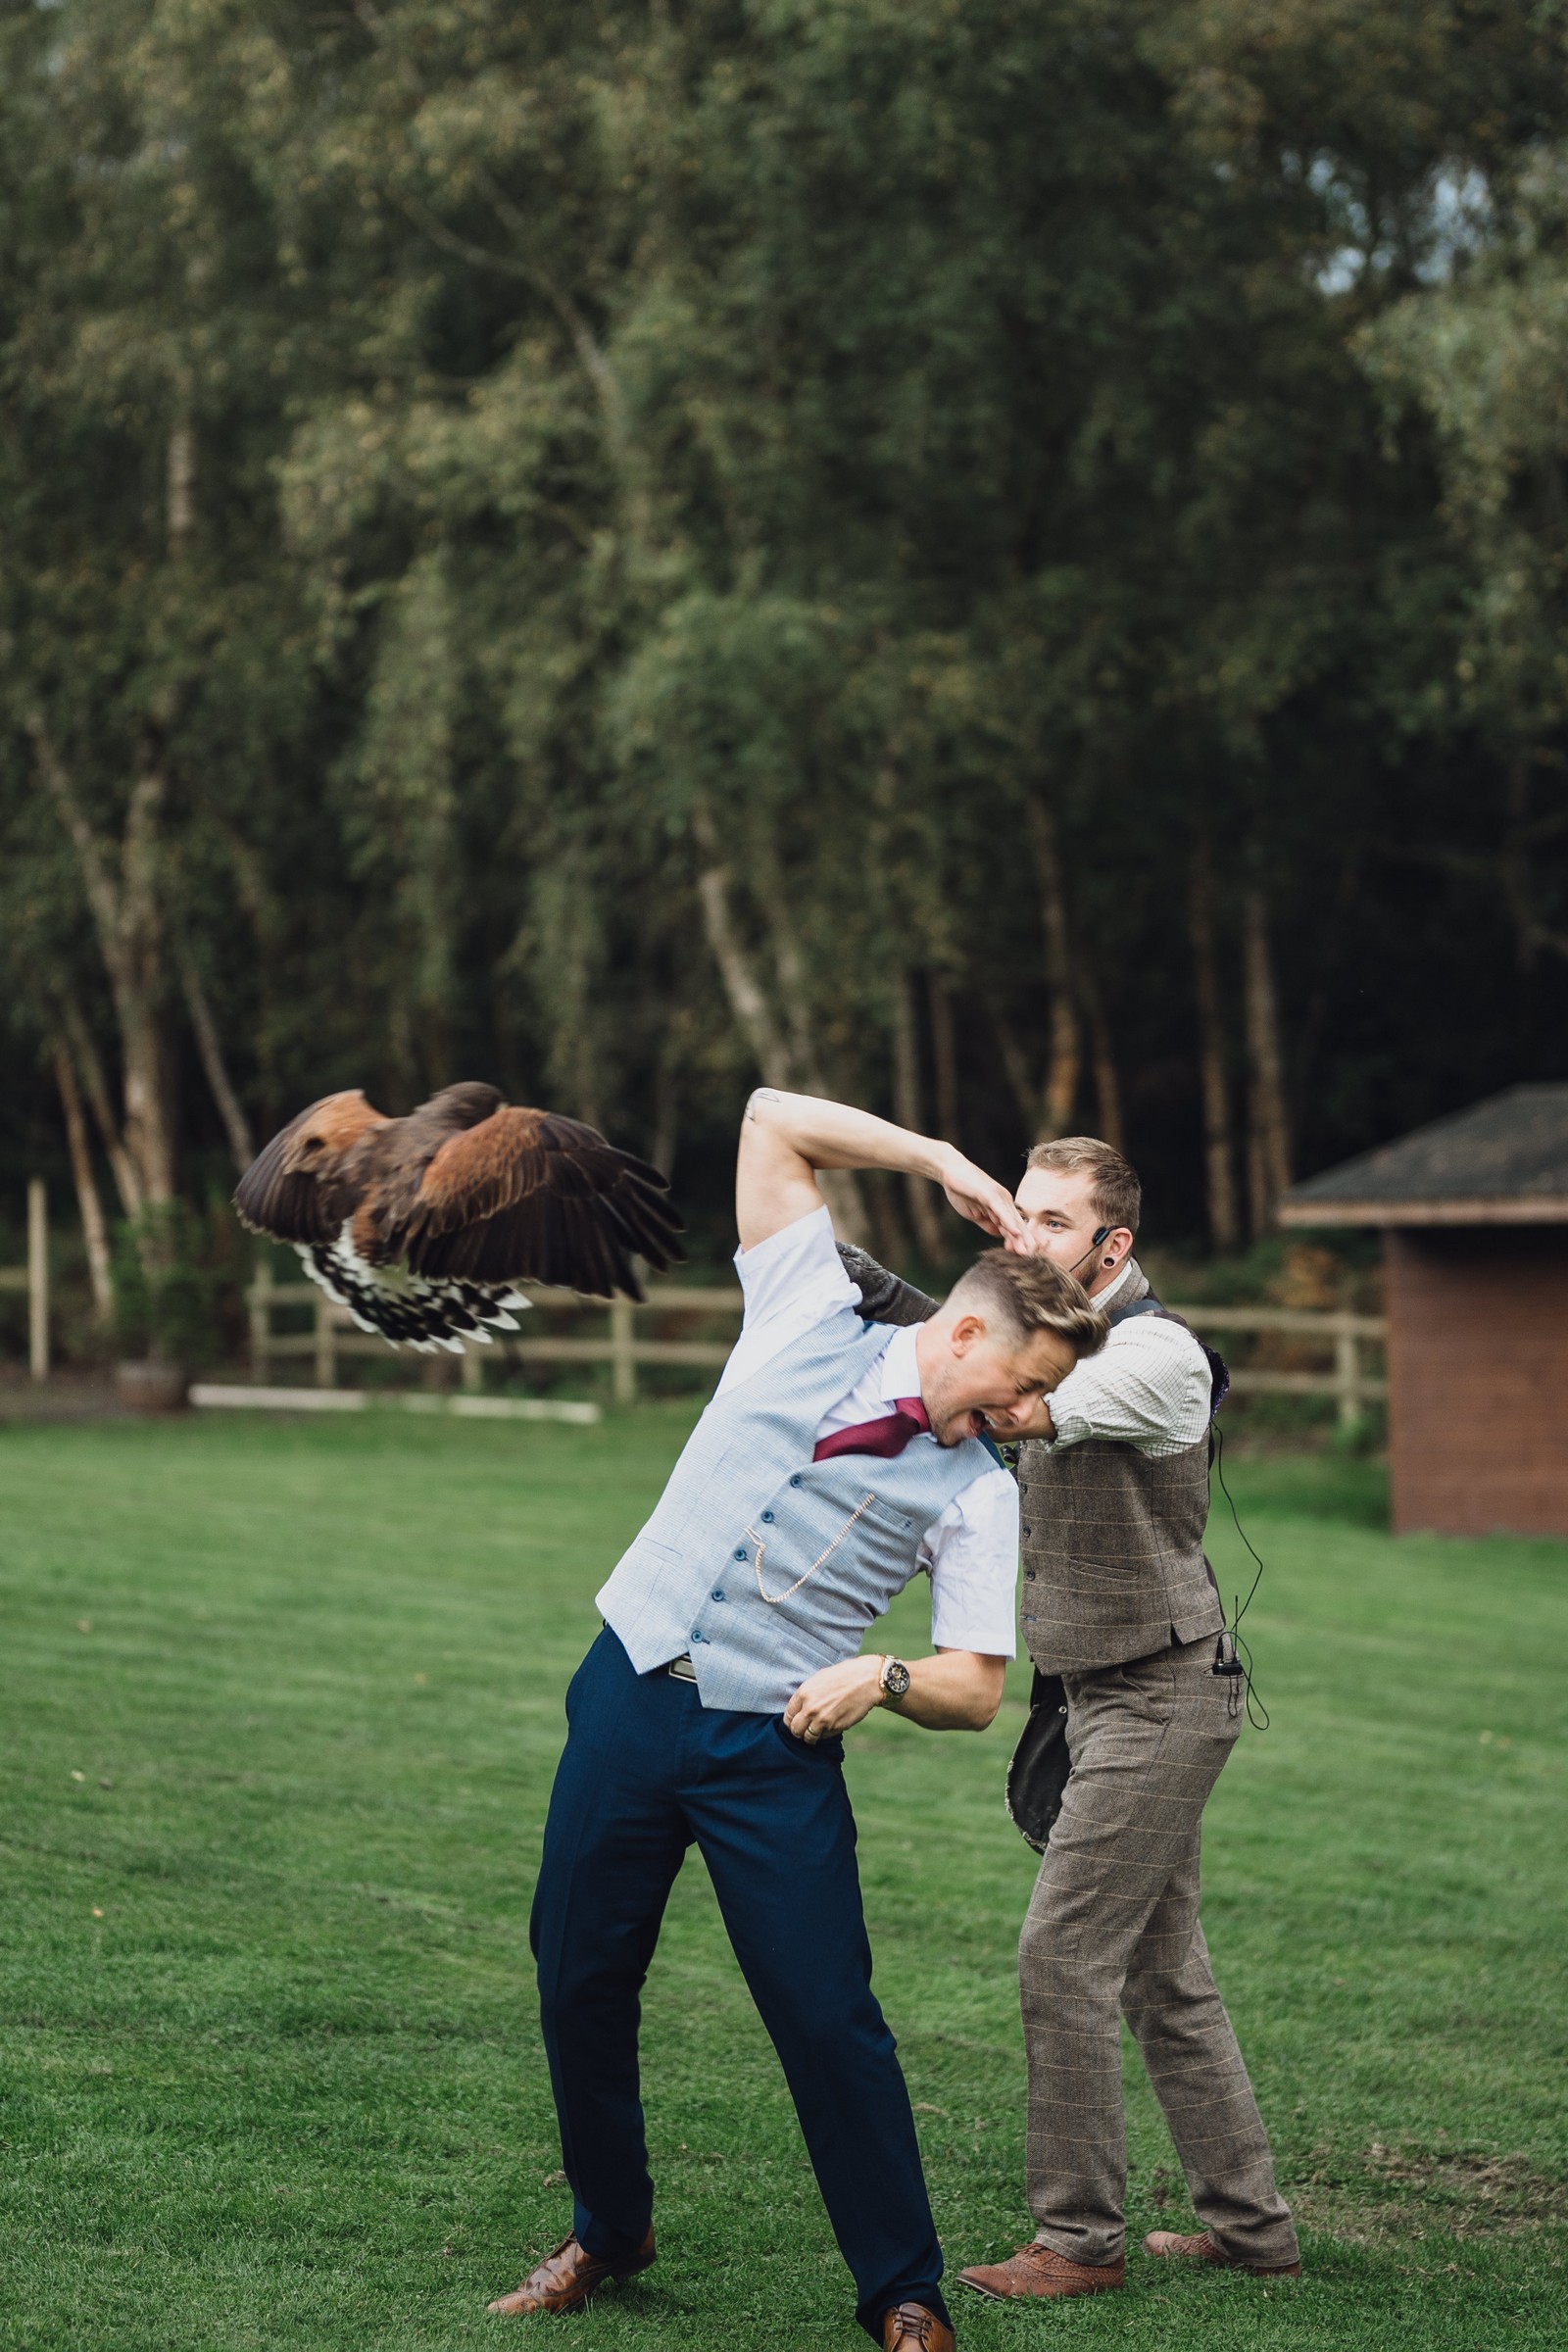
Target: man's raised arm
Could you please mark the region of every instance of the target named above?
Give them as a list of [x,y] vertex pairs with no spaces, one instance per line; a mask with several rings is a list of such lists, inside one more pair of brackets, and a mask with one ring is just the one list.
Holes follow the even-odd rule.
[[741,1128],[736,1184],[737,1223],[742,1250],[749,1250],[824,1204],[816,1180],[817,1169],[880,1169],[920,1175],[942,1186],[953,1208],[984,1231],[1015,1248],[1028,1250],[1027,1234],[1009,1194],[950,1145],[911,1133],[869,1113],[823,1100],[761,1088],[750,1097]]

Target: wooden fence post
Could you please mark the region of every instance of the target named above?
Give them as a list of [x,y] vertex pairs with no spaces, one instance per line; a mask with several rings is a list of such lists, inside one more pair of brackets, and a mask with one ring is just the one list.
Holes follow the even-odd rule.
[[1352,1431],[1360,1421],[1360,1358],[1358,1339],[1353,1329],[1347,1329],[1342,1326],[1335,1335],[1335,1375],[1339,1428],[1345,1432]]
[[30,1378],[35,1381],[47,1380],[50,1366],[47,1203],[45,1182],[35,1177],[27,1183],[27,1271]]
[[469,1394],[481,1394],[484,1388],[482,1343],[466,1344],[461,1363],[461,1379],[463,1391]]
[[317,1386],[323,1389],[336,1386],[336,1355],[332,1301],[318,1289],[316,1295],[315,1360]]
[[634,1301],[618,1298],[612,1302],[610,1310],[612,1396],[617,1404],[635,1403],[637,1394],[637,1372],[634,1351]]
[[270,1256],[261,1253],[257,1259],[248,1298],[251,1377],[254,1385],[267,1386],[270,1365],[272,1270]]

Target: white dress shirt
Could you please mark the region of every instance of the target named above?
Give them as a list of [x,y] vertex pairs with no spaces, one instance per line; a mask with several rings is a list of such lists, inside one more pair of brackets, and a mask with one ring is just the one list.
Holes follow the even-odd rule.
[[[1125,1442],[1153,1459],[1187,1448],[1204,1436],[1209,1424],[1211,1386],[1209,1362],[1196,1337],[1181,1325],[1151,1314],[1132,1317],[1112,1329],[1102,1351],[1079,1361],[1048,1399],[1058,1446],[1094,1439]],[[1092,1301],[1101,1310],[1109,1310],[1132,1278],[1130,1259],[1113,1282]]]
[[[932,1645],[1010,1658],[1013,1654],[1019,1514],[1016,1484],[1008,1472],[992,1466],[966,1486],[923,1534],[917,1558],[932,1580]],[[824,1205],[734,1257],[746,1303],[742,1332],[717,1386],[720,1394],[748,1378],[843,1305],[858,1306],[860,1297],[837,1253],[831,1215]],[[886,1416],[899,1398],[920,1396],[915,1326],[897,1329],[855,1386],[824,1414],[815,1437]],[[924,1432],[909,1443],[932,1446],[937,1441]]]

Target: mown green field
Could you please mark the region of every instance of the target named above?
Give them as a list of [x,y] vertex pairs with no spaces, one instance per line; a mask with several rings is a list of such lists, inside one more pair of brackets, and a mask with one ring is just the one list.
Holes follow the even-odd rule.
[[[525,1918],[567,1677],[596,1626],[592,1591],[657,1492],[685,1423],[673,1408],[650,1408],[589,1431],[367,1420],[283,1426],[236,1420],[0,1430],[0,2017],[3,2021],[0,2344],[21,2347],[432,2347],[506,2340],[483,2307],[567,2226],[525,1950]],[[961,2307],[967,2345],[1486,2346],[1560,2343],[1568,2332],[1568,2107],[1562,1956],[1568,1940],[1568,1545],[1386,1539],[1374,1471],[1303,1462],[1238,1466],[1231,1481],[1271,1566],[1249,1622],[1273,1730],[1245,1738],[1209,1810],[1206,1925],[1307,2247],[1300,2285],[1177,2275],[1133,2255],[1126,2293],[1058,2308]],[[850,1741],[878,1980],[909,2075],[952,2268],[1026,2236],[1013,1945],[1032,1868],[999,1796],[1022,1685],[989,1735],[937,1737],[880,1718]],[[577,2318],[524,2325],[570,2347],[850,2347],[862,2340],[777,2073],[694,1861],[679,1886],[647,1998],[646,2076],[662,2254],[655,2272]],[[1186,2218],[1180,2180],[1135,2058],[1129,2058],[1133,2232]],[[902,1646],[924,1641],[914,1593],[895,1622]],[[1240,1548],[1221,1527],[1214,1545],[1233,1582]]]

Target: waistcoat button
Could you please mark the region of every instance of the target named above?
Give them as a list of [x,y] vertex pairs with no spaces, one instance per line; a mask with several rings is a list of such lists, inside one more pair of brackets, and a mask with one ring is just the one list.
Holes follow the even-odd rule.
[[1024,1538],[1030,1538],[1032,1530],[1029,1524],[1024,1524],[1021,1529],[1021,1533]]
[[726,1597],[723,1588],[716,1588],[711,1591],[710,1597],[715,1603],[722,1603]]
[[771,1509],[765,1509],[761,1514],[761,1519],[764,1524],[771,1524],[774,1519],[774,1514]]
[[1025,1575],[1025,1581],[1035,1581],[1036,1572],[1032,1569],[1026,1569],[1024,1573]]
[[799,1488],[803,1482],[802,1474],[796,1473],[791,1476],[789,1483],[792,1488]]
[[745,1549],[741,1547],[737,1547],[732,1556],[739,1562],[744,1562],[747,1556]]

